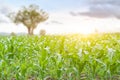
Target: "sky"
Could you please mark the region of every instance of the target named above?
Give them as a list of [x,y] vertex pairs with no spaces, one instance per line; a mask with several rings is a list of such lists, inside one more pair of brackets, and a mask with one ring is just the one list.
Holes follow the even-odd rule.
[[16,33],[23,32],[27,33],[27,30],[25,26],[21,24],[20,25],[16,25],[5,15],[7,15],[12,12],[18,11],[23,6],[27,6],[31,4],[32,4],[40,5],[38,6],[49,14],[49,18],[46,22],[40,23],[36,29],[34,31],[35,34],[38,34],[41,29],[45,29],[47,33],[53,33],[51,34],[62,33],[84,33],[82,34],[90,33],[94,33],[97,28],[98,32],[119,32],[120,30],[120,0],[23,0],[0,0],[0,3],[2,3],[0,6],[0,32],[4,32],[9,33],[14,32]]
[[85,1],[86,0],[75,0],[77,1],[73,0],[23,0],[25,1],[17,0],[3,0],[5,1],[1,0],[2,3],[6,5],[11,5],[9,6],[17,7],[26,6],[30,4],[36,4],[40,6],[40,8],[50,11],[57,11],[66,9],[69,10],[78,8],[79,10],[80,6],[84,6],[86,4]]

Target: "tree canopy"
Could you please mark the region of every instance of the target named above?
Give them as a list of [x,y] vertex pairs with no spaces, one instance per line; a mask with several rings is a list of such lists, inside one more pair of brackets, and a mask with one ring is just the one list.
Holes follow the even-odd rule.
[[39,9],[39,6],[35,5],[30,5],[27,7],[21,7],[23,8],[17,11],[19,12],[17,12],[13,14],[13,13],[9,15],[9,16],[13,22],[17,24],[21,23],[26,26],[28,30],[28,34],[32,35],[34,30],[38,25],[38,24],[47,20],[48,18],[48,14],[44,11],[41,9]]

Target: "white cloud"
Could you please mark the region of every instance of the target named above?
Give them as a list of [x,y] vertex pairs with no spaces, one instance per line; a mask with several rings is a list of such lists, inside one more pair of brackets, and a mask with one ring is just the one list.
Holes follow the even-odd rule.
[[119,15],[120,11],[120,0],[88,0],[88,4],[89,3],[87,6],[89,7],[89,11],[80,12],[79,14],[82,15],[84,15],[92,17],[104,18],[107,17],[114,17],[119,19],[120,17],[120,13]]
[[10,21],[10,19],[8,17],[9,14],[14,11],[14,8],[10,7],[12,6],[1,4],[0,7],[0,23],[9,23]]
[[6,16],[0,13],[0,23],[9,23],[10,21]]
[[[94,32],[95,29],[98,29],[99,32],[119,32],[118,28],[120,28],[119,26],[120,22],[120,21],[114,18],[108,18],[104,19],[100,18],[102,19],[93,18],[82,16],[72,16],[68,13],[62,13],[58,12],[60,13],[52,13],[49,20],[47,22],[43,23],[41,23],[37,29],[35,31],[36,33],[39,32],[40,29],[44,29],[47,30],[48,33],[84,33],[88,32],[89,33]],[[63,24],[59,24],[50,23],[51,22],[52,20],[57,21],[61,23]],[[46,26],[46,23],[49,23],[51,24],[47,24]]]
[[4,5],[5,6],[0,6],[0,13],[6,15],[10,13],[11,11],[12,13],[12,9],[8,6]]

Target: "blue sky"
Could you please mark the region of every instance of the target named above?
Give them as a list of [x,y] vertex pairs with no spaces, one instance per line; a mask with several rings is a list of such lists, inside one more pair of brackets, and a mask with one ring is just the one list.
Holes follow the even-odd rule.
[[40,6],[41,8],[49,11],[53,11],[66,10],[71,10],[78,9],[86,5],[87,1],[86,3],[86,0],[5,0],[3,1],[1,0],[2,3],[6,5],[9,5],[15,7],[19,7],[25,5],[23,6],[31,4],[36,4]]
[[[71,11],[76,12],[77,10],[77,14],[86,16],[102,18],[107,17],[115,17],[119,19],[120,17],[120,0],[0,0],[1,4],[2,3],[1,5],[5,5],[9,7],[11,6],[13,8],[20,8],[22,6],[27,6],[31,4],[35,4],[39,5],[41,9],[45,9],[44,10],[49,12],[56,11],[66,11],[70,12]],[[83,8],[84,9],[87,11],[82,13],[82,14],[78,12],[81,12],[83,10],[84,12]]]
[[[31,4],[35,4],[39,5],[40,8],[46,10],[44,11],[52,12],[59,11],[57,12],[61,11],[61,12],[63,11],[72,12],[70,11],[75,12],[77,11],[77,14],[86,16],[95,17],[101,18],[108,17],[115,17],[119,19],[120,17],[120,0],[0,0],[1,4],[2,3],[1,5],[5,5],[9,7],[11,6],[13,8],[20,8],[22,6],[27,6]],[[80,13],[78,13],[82,11],[86,11],[87,12]]]

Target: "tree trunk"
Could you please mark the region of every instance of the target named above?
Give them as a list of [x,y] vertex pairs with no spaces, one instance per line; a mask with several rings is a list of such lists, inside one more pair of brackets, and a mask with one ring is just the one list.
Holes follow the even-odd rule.
[[35,30],[31,27],[30,31],[30,35],[33,35],[33,30]]
[[28,35],[33,35],[34,28],[30,27],[28,29]]
[[31,33],[30,28],[26,28],[28,29],[28,35],[32,34]]

